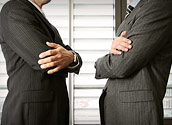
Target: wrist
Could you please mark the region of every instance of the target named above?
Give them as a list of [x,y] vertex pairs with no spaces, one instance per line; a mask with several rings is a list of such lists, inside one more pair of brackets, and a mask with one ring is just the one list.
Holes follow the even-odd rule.
[[74,53],[71,51],[69,51],[70,55],[69,53],[70,59],[70,64],[74,62]]
[[69,66],[72,67],[70,66],[74,66],[78,64],[78,60],[77,55],[74,51],[71,51],[72,55],[72,61]]

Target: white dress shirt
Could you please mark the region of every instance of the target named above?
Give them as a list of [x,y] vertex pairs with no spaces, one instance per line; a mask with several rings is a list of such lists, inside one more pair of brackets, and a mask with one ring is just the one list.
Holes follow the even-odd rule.
[[140,0],[133,0],[130,5],[135,8],[137,4],[138,4]]

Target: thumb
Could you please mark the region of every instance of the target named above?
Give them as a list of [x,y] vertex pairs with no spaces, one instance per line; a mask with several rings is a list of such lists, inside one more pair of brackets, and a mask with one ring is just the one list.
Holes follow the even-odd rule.
[[121,37],[124,37],[127,33],[127,31],[123,31],[121,34]]
[[55,48],[55,49],[59,47],[59,44],[47,42],[45,43],[50,47]]

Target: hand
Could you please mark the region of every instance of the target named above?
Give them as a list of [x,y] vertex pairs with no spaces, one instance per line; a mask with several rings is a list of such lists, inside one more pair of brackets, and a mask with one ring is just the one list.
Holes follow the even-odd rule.
[[60,70],[66,67],[73,62],[74,56],[72,52],[67,50],[60,45],[59,44],[51,43],[47,42],[46,44],[50,47],[55,49],[53,49],[49,50],[40,54],[39,57],[41,58],[38,62],[38,64],[40,64],[42,69],[45,69],[55,67],[55,68],[48,71],[48,74],[52,74],[59,71]]
[[[124,36],[128,33],[125,31],[123,32],[122,32],[120,37],[116,37],[114,41],[112,43],[110,53],[113,54],[120,55],[123,53],[121,51],[127,52],[128,52],[128,50],[132,48],[132,44],[131,46],[132,41],[128,39],[127,40]],[[122,50],[120,51],[118,50]]]

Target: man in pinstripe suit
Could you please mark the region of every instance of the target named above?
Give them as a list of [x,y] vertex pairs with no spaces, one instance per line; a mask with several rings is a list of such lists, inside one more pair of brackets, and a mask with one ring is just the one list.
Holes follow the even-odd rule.
[[117,41],[118,36],[124,31],[127,31],[125,38],[130,39],[132,43],[133,48],[128,51],[129,52],[124,52],[120,55],[116,55],[112,54],[119,51],[114,51],[112,46],[111,53],[106,55],[102,57],[97,60],[95,65],[96,69],[96,78],[99,79],[108,78],[108,80],[103,93],[100,98],[100,102],[101,124],[104,125],[163,125],[163,106],[162,101],[165,95],[168,78],[170,72],[172,57],[172,0],[141,0],[134,9],[125,19],[120,26],[117,31],[117,37],[113,44]]
[[51,0],[11,0],[4,5],[1,12],[1,34],[2,38],[1,44],[4,55],[6,60],[7,70],[9,77],[7,85],[9,91],[4,104],[2,115],[2,125],[69,125],[69,102],[68,95],[65,82],[68,72],[73,72],[78,74],[81,66],[82,65],[82,61],[78,53],[74,52],[69,46],[64,45],[60,36],[56,28],[51,25],[45,17],[42,11],[42,5],[46,4]]

